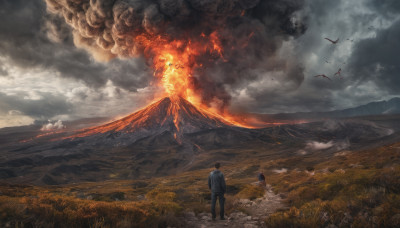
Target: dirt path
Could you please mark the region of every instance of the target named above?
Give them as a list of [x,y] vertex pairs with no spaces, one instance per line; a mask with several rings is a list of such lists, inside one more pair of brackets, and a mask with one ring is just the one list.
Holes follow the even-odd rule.
[[280,196],[273,193],[270,185],[267,185],[264,197],[252,201],[245,199],[240,199],[236,204],[237,206],[245,209],[248,214],[241,212],[234,212],[227,216],[225,220],[221,220],[217,217],[216,221],[212,221],[210,213],[201,213],[196,216],[194,213],[190,212],[185,214],[185,219],[187,223],[187,227],[196,228],[215,228],[219,227],[246,228],[265,227],[265,218],[279,209],[283,209],[285,207]]

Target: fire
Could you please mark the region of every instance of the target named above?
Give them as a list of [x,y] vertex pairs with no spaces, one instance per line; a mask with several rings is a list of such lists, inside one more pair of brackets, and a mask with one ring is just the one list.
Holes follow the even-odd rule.
[[154,37],[142,35],[135,37],[135,41],[141,45],[145,50],[146,59],[151,59],[154,70],[154,76],[159,79],[159,83],[165,90],[165,95],[170,97],[179,96],[192,102],[197,101],[197,104],[201,99],[195,95],[195,89],[193,86],[193,74],[195,70],[201,68],[202,64],[197,63],[196,59],[200,56],[208,55],[215,60],[220,58],[226,61],[223,57],[223,49],[217,33],[214,32],[207,36],[203,32],[197,40],[186,39],[178,40],[169,40],[168,37],[158,36]]
[[218,60],[227,61],[224,57],[224,53],[222,43],[216,30],[208,35],[203,33],[195,40],[187,39],[175,40],[171,40],[167,37],[163,36],[159,36],[139,35],[135,37],[135,42],[141,45],[144,49],[145,57],[151,61],[154,71],[154,75],[158,80],[159,85],[163,87],[165,92],[162,96],[168,96],[172,99],[177,96],[181,97],[187,100],[197,107],[203,110],[213,114],[235,125],[248,128],[254,128],[250,125],[245,123],[244,117],[236,116],[230,114],[224,110],[222,112],[202,103],[202,99],[195,91],[200,88],[195,88],[194,81],[194,71],[203,67],[203,64],[197,62],[198,57],[208,56],[210,61],[216,61]]

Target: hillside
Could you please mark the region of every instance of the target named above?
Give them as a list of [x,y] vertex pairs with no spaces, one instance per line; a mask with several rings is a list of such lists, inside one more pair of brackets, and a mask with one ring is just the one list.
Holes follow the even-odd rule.
[[382,115],[400,114],[400,98],[396,97],[388,101],[383,101],[373,102],[363,105],[356,107],[341,110],[337,110],[324,112],[306,112],[290,113],[268,114],[254,114],[255,117],[266,120],[314,120],[312,121],[319,120],[329,118],[344,118],[365,116]]

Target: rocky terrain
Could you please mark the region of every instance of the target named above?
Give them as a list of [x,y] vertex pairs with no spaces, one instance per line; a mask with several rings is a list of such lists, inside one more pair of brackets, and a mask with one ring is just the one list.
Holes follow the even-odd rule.
[[235,202],[236,207],[237,206],[246,208],[246,213],[239,211],[234,212],[226,216],[226,220],[220,220],[217,216],[217,219],[213,221],[210,213],[201,213],[196,216],[193,212],[186,213],[184,218],[188,227],[199,228],[216,228],[221,227],[244,228],[248,228],[265,227],[265,219],[271,214],[278,210],[286,209],[281,197],[273,192],[270,185],[267,185],[264,197],[253,200],[245,199],[241,199]]
[[52,185],[91,181],[131,179],[139,179],[174,174],[184,171],[207,168],[216,160],[232,163],[249,159],[275,159],[301,154],[305,155],[332,156],[337,152],[377,146],[396,141],[399,137],[400,117],[396,115],[343,119],[328,119],[321,121],[289,125],[281,125],[259,129],[250,129],[238,127],[217,116],[196,107],[182,98],[165,98],[124,118],[107,124],[76,131],[64,131],[44,134],[32,126],[26,131],[19,127],[17,131],[10,129],[0,129],[1,140],[0,145],[2,159],[0,163],[0,177],[7,182],[18,183],[27,183]]

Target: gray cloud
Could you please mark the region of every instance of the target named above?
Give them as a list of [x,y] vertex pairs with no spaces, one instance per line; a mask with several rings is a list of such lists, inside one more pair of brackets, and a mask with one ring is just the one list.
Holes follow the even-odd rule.
[[372,9],[377,11],[382,15],[386,17],[392,17],[398,15],[398,14],[400,11],[400,2],[396,0],[369,0],[367,3],[368,6]]
[[400,44],[399,40],[400,34],[400,20],[388,28],[377,32],[377,36],[374,38],[365,39],[361,41],[356,45],[349,62],[349,66],[354,77],[357,81],[357,83],[362,83],[366,81],[371,81],[378,85],[379,89],[386,90],[395,95],[400,95],[400,61],[399,57],[400,49]]
[[9,74],[7,70],[8,69],[3,68],[5,67],[0,67],[0,76],[8,76]]
[[61,115],[71,113],[72,109],[72,105],[66,101],[65,97],[61,95],[57,95],[48,93],[40,93],[41,99],[36,99],[34,100],[27,98],[29,95],[22,92],[14,95],[7,95],[0,92],[0,113],[4,115],[10,112],[16,112],[16,111],[20,113],[38,120],[46,120],[51,118],[57,115]]
[[[267,113],[309,111],[328,111],[334,109],[346,108],[364,104],[372,101],[386,99],[399,94],[398,67],[400,65],[397,57],[399,42],[398,26],[395,22],[399,17],[398,1],[392,0],[380,1],[376,0],[362,1],[339,1],[307,0],[305,5],[299,13],[307,16],[307,31],[300,37],[289,42],[294,48],[292,55],[302,62],[303,70],[297,68],[297,72],[304,72],[305,79],[297,89],[284,84],[287,80],[281,80],[271,77],[269,81],[263,80],[256,84],[250,84],[246,89],[246,97],[236,96],[235,106],[243,105],[253,112],[263,112]],[[341,38],[336,46],[323,39],[326,37],[333,39]],[[313,77],[318,74],[325,74],[331,77],[332,81]],[[333,74],[340,68],[342,69],[343,79],[341,80]],[[296,72],[295,66],[292,71]],[[276,86],[270,88],[271,84]],[[297,77],[289,77],[293,79]]]
[[[85,51],[77,49],[74,45],[70,27],[66,25],[64,21],[59,18],[45,13],[45,3],[41,0],[24,1],[20,0],[7,0],[0,2],[1,13],[0,18],[0,55],[6,58],[15,66],[27,69],[39,69],[52,70],[58,75],[65,77],[81,80],[91,87],[98,88],[104,86],[107,81],[117,79],[116,82],[124,88],[134,91],[145,86],[148,82],[148,78],[144,77],[143,68],[145,68],[144,62],[139,60],[134,63],[127,63],[120,61],[114,61],[111,69],[105,64],[94,61]],[[133,67],[129,73],[128,67]],[[120,75],[122,74],[126,75],[123,79]],[[137,77],[134,72],[139,72]]]

